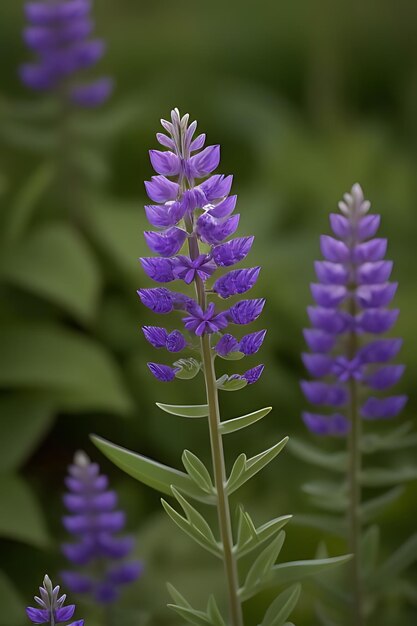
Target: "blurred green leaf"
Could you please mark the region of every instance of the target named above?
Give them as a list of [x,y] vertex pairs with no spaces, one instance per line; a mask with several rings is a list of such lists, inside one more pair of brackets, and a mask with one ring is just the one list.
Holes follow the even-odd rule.
[[34,232],[18,246],[12,249],[3,259],[0,266],[0,278],[52,301],[84,323],[91,321],[96,311],[101,283],[100,271],[96,261],[85,241],[76,230],[66,224],[54,223],[43,227]]
[[0,474],[0,500],[2,504],[0,519],[0,536],[6,538],[24,542],[30,545],[41,548],[45,548],[49,544],[48,532],[45,525],[42,512],[31,490],[24,480],[17,476],[10,474]]
[[363,534],[361,540],[361,565],[364,576],[366,578],[373,575],[374,570],[376,569],[379,549],[380,541],[380,531],[377,525],[373,525],[366,529]]
[[400,485],[376,497],[363,502],[360,509],[361,517],[363,523],[368,523],[383,512],[383,511],[400,497],[404,492],[404,487]]
[[322,468],[342,473],[346,472],[347,462],[347,457],[345,452],[328,452],[302,440],[292,437],[289,443],[288,450],[297,457],[302,460]]
[[361,484],[366,487],[381,487],[395,485],[410,481],[417,480],[417,468],[413,467],[404,467],[400,468],[370,468],[364,469],[361,473]]
[[47,391],[59,407],[66,410],[98,410],[126,414],[131,410],[131,401],[123,385],[117,366],[104,348],[85,336],[53,325],[35,324],[7,324],[3,323],[0,333],[0,385],[12,388],[23,388]]
[[34,393],[25,393],[19,392],[19,394],[8,395],[0,398],[0,435],[0,472],[15,470],[23,463],[36,447],[38,443],[46,433],[53,420],[53,410],[49,401],[44,396]]
[[0,615],[0,626],[21,626],[27,619],[24,611],[25,605],[20,595],[7,577],[4,572],[0,570],[0,604],[1,608]]
[[19,241],[27,230],[29,223],[38,204],[52,182],[55,174],[55,170],[51,163],[48,162],[43,164],[38,168],[29,176],[11,204],[2,236],[7,245]]
[[400,574],[414,563],[417,559],[417,533],[413,535],[385,560],[377,569],[369,583],[371,590],[376,590],[381,591],[386,585],[390,585]]

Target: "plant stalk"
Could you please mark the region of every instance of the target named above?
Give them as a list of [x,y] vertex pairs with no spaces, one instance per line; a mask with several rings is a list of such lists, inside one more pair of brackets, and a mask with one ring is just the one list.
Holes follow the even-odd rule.
[[[348,524],[348,541],[349,549],[353,556],[351,568],[353,599],[352,615],[353,619],[352,626],[364,626],[362,577],[361,576],[361,520],[360,515],[361,493],[360,475],[361,471],[361,419],[359,411],[358,384],[354,377],[350,377],[348,386],[349,396],[349,415],[351,427],[348,438],[348,485],[349,489]],[[358,340],[357,335],[354,330],[350,332],[348,343],[348,358],[351,360],[355,358],[358,347]],[[351,296],[349,311],[354,320],[357,313],[356,300]]]
[[[226,487],[227,480],[222,437],[220,431],[220,413],[213,354],[209,334],[201,336],[201,353],[203,364],[207,401],[209,413],[209,428],[211,451],[215,485],[217,498],[217,506],[220,534],[223,550],[224,566],[227,582],[231,626],[243,626],[243,618],[241,602],[239,596],[239,583],[236,558],[233,549],[233,535],[229,502]],[[198,304],[205,310],[207,304],[204,283],[196,275],[195,286]],[[190,258],[196,259],[200,252],[197,238],[194,234],[190,234],[188,241]],[[186,219],[187,230],[192,233],[192,224]]]

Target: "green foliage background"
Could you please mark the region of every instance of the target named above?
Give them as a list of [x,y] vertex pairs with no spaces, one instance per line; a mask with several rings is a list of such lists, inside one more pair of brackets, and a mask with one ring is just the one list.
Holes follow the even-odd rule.
[[[75,187],[54,174],[54,110],[19,85],[16,67],[29,57],[21,42],[22,0],[4,0],[0,5],[0,534],[0,625],[19,626],[26,622],[20,611],[47,570],[53,577],[62,565],[57,546],[63,535],[60,523],[63,476],[75,450],[82,447],[102,463],[128,512],[130,529],[138,534],[138,553],[146,562],[146,575],[125,597],[117,623],[178,624],[165,608],[167,578],[197,601],[205,599],[207,587],[222,589],[218,565],[182,536],[161,513],[158,495],[140,486],[107,463],[87,441],[92,431],[177,467],[184,446],[207,458],[206,426],[160,413],[153,403],[202,402],[202,385],[195,381],[163,386],[149,377],[145,362],[154,356],[138,329],[153,318],[139,304],[134,290],[147,283],[136,259],[146,252],[141,232],[145,229],[143,179],[152,175],[146,151],[154,145],[158,123],[175,105],[197,119],[211,142],[222,144],[222,172],[234,174],[241,216],[240,233],[256,235],[251,261],[264,267],[256,292],[269,300],[261,325],[269,329],[261,360],[268,366],[259,384],[223,398],[223,413],[231,417],[273,403],[274,411],[263,422],[227,441],[230,460],[243,449],[253,454],[287,434],[308,437],[299,418],[304,403],[299,390],[301,335],[320,233],[328,231],[327,214],[354,182],[360,181],[375,210],[383,215],[381,234],[389,237],[389,256],[395,260],[395,278],[401,282],[396,301],[402,312],[395,333],[405,338],[402,358],[408,367],[402,387],[411,397],[402,419],[415,419],[417,271],[416,169],[417,131],[417,6],[414,0],[325,1],[214,0],[210,2],[117,0],[96,0],[97,33],[108,41],[108,52],[102,67],[118,81],[113,101],[101,111],[77,116],[77,159],[85,192],[81,215],[69,213],[68,205],[78,206]],[[286,452],[245,490],[250,512],[259,523],[274,515],[310,511],[300,485],[313,471]],[[401,499],[381,520],[386,554],[415,530],[417,486],[411,481]],[[293,523],[289,527],[284,559],[311,558],[323,533],[304,530]],[[312,596],[304,595],[293,621],[304,626],[316,623],[311,611]],[[416,624],[417,606],[411,602],[404,611],[402,626]],[[412,464],[412,452],[404,451],[395,462],[404,467]],[[248,623],[254,623],[258,600],[247,607]],[[90,625],[99,624],[100,616],[86,606]],[[343,543],[330,543],[332,554],[344,552]],[[342,443],[323,442],[324,447],[337,449]],[[391,465],[393,458],[380,458],[380,465]]]

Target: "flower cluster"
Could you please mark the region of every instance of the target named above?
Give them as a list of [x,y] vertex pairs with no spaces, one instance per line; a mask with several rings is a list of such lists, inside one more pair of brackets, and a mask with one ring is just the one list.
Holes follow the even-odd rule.
[[62,519],[66,530],[77,537],[76,543],[64,543],[61,550],[70,562],[82,568],[81,572],[67,571],[61,572],[61,578],[72,592],[92,594],[99,603],[111,603],[117,599],[120,586],[132,582],[138,578],[142,570],[142,564],[137,561],[126,561],[125,558],[131,553],[134,546],[134,539],[128,536],[114,536],[125,527],[125,514],[119,510],[115,510],[117,503],[117,493],[108,489],[108,478],[101,474],[98,465],[91,462],[85,453],[79,451],[75,456],[74,462],[69,468],[69,475],[65,481],[69,491],[64,497],[64,503],[70,514]]
[[91,0],[54,0],[50,2],[44,0],[28,1],[24,7],[29,26],[25,28],[23,35],[25,43],[37,56],[37,62],[23,65],[20,70],[21,81],[28,87],[35,90],[64,93],[71,102],[82,107],[95,107],[107,100],[112,90],[112,79],[105,78],[81,84],[77,80],[78,73],[95,65],[104,54],[105,46],[102,40],[88,40],[93,30],[93,23],[90,16]]
[[[239,222],[239,215],[234,213],[237,197],[231,194],[232,176],[212,175],[220,160],[220,146],[214,145],[205,147],[205,134],[195,135],[197,122],[189,123],[189,115],[181,116],[176,108],[171,115],[171,121],[161,120],[165,133],[157,133],[158,142],[168,150],[150,150],[150,161],[157,175],[145,183],[147,193],[153,204],[144,207],[151,225],[157,229],[143,233],[151,251],[159,256],[142,258],[141,263],[147,275],[158,283],[182,282],[186,285],[194,284],[198,299],[161,287],[138,290],[142,303],[156,313],[165,314],[175,310],[184,311],[183,326],[192,338],[209,334],[219,336],[213,351],[224,358],[232,353],[253,354],[261,347],[266,331],[255,332],[239,340],[229,333],[223,334],[230,324],[245,325],[255,321],[260,315],[265,303],[265,299],[247,299],[239,301],[226,310],[219,310],[213,301],[208,302],[209,297],[225,299],[248,292],[256,283],[261,268],[234,269],[216,277],[216,273],[245,259],[252,247],[254,237],[238,237],[227,240],[236,232]],[[191,344],[180,330],[169,332],[162,327],[145,326],[143,330],[146,338],[155,348],[165,348],[171,352],[179,352]],[[161,381],[168,382],[175,378],[179,368],[149,362],[150,371]],[[259,366],[241,375],[233,376],[249,383],[256,382],[262,372],[263,366]],[[186,243],[186,253],[180,253]],[[213,282],[209,288],[208,283],[212,278]]]
[[[308,308],[308,314],[312,327],[304,331],[305,340],[311,352],[303,355],[303,361],[309,373],[317,381],[302,381],[301,385],[304,395],[311,404],[332,407],[336,412],[326,415],[307,412],[303,414],[304,422],[311,431],[320,435],[344,435],[350,430],[350,422],[346,414],[346,409],[350,402],[350,381],[357,381],[361,417],[366,420],[385,419],[397,416],[404,406],[407,399],[404,395],[381,397],[377,394],[390,388],[401,379],[404,369],[403,365],[387,364],[399,352],[402,341],[396,338],[380,338],[383,334],[391,330],[398,317],[399,310],[388,308],[397,290],[397,283],[389,282],[393,263],[384,259],[387,247],[387,239],[375,237],[380,224],[380,216],[368,213],[371,204],[364,199],[363,192],[359,185],[355,185],[339,204],[340,214],[330,214],[330,224],[335,237],[321,236],[321,250],[325,260],[316,262],[315,267],[318,283],[311,284],[311,292],[316,304]],[[374,395],[363,397],[369,388]]]
[[[40,608],[30,607],[26,607],[26,613],[33,624],[48,624],[55,626],[56,624],[68,622],[73,616],[76,608],[74,604],[65,606],[66,594],[60,596],[60,586],[54,587],[49,577],[46,575],[43,580],[43,584],[39,589],[40,595],[33,597]],[[67,626],[84,626],[84,620],[76,620]]]

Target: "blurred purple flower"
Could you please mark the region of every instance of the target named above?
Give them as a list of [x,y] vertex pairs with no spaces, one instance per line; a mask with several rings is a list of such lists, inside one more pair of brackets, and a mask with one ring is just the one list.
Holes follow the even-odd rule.
[[[335,237],[321,236],[321,250],[325,260],[316,262],[315,266],[318,282],[311,285],[311,292],[316,305],[307,309],[312,328],[304,331],[305,340],[311,352],[303,355],[303,362],[312,377],[325,380],[300,382],[302,390],[310,404],[342,409],[341,412],[328,415],[324,413],[314,414],[309,412],[303,413],[303,420],[311,431],[320,435],[345,435],[351,427],[346,413],[350,401],[349,381],[354,380],[365,390],[384,391],[397,383],[403,374],[404,365],[383,365],[396,356],[401,346],[401,339],[378,339],[369,341],[369,335],[381,335],[390,330],[398,319],[399,309],[388,309],[397,289],[397,283],[389,282],[393,262],[384,260],[388,240],[374,237],[380,225],[380,216],[369,214],[370,204],[364,199],[362,190],[359,185],[355,185],[339,204],[340,214],[330,214],[330,224]],[[391,418],[397,416],[406,404],[407,397],[402,395],[383,398],[371,396],[365,400],[360,409],[361,416],[367,420]]]
[[91,462],[85,452],[76,452],[73,464],[69,466],[69,474],[65,482],[69,491],[64,497],[64,503],[70,514],[63,517],[63,524],[67,531],[75,536],[75,542],[62,544],[62,552],[70,562],[78,567],[77,571],[61,571],[62,579],[70,590],[75,593],[91,594],[97,602],[105,604],[113,602],[119,597],[119,586],[135,581],[142,572],[142,564],[138,561],[126,561],[134,547],[133,537],[118,535],[125,525],[125,513],[117,509],[117,492],[108,489],[108,478],[100,473],[99,465]]
[[109,98],[113,88],[113,81],[107,77],[83,84],[77,81],[80,73],[93,67],[101,58],[106,50],[103,40],[89,40],[93,30],[90,0],[56,0],[52,2],[38,0],[25,2],[25,14],[29,24],[24,30],[23,37],[25,44],[37,57],[35,61],[21,66],[20,75],[22,82],[31,89],[65,94],[65,98],[78,106],[89,108],[99,106]]

